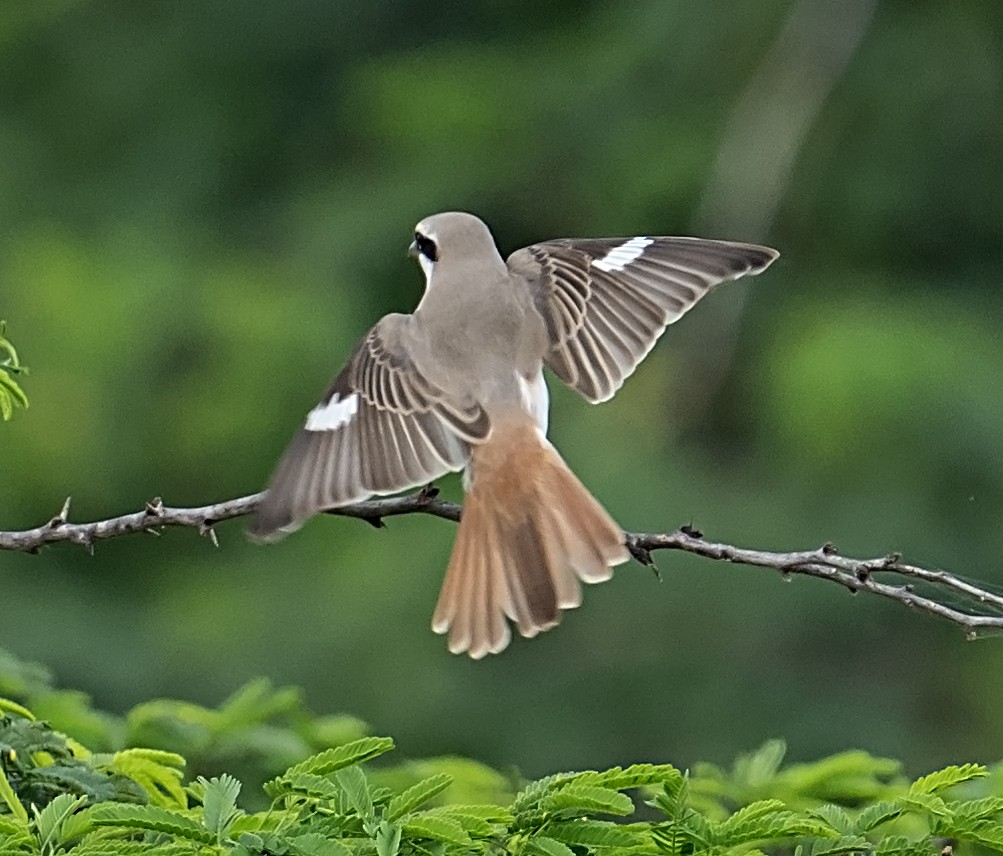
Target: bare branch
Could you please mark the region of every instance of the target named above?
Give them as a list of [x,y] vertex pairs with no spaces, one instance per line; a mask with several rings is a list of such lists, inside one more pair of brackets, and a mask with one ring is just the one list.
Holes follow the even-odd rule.
[[[670,534],[626,534],[628,548],[641,561],[654,549],[676,549],[710,558],[734,563],[775,569],[786,575],[806,575],[837,583],[853,593],[864,591],[897,601],[909,607],[941,617],[960,625],[970,639],[975,639],[980,629],[1003,629],[1003,615],[990,613],[986,606],[1003,608],[1003,597],[984,589],[942,570],[931,570],[903,563],[898,553],[879,558],[861,560],[840,555],[833,545],[827,544],[815,550],[796,552],[774,552],[742,548],[705,541],[700,534],[681,530]],[[950,607],[931,596],[919,595],[910,584],[891,585],[875,579],[876,574],[896,575],[918,579],[933,586],[951,590],[960,595],[972,606],[971,611]]]
[[[201,507],[179,508],[165,506],[160,496],[148,501],[142,511],[90,523],[71,523],[68,519],[71,499],[66,500],[59,513],[43,525],[25,531],[0,531],[0,550],[36,553],[45,545],[64,541],[91,548],[98,541],[139,532],[157,534],[167,526],[193,528],[218,546],[214,526],[220,522],[248,515],[254,510],[263,495],[259,493]],[[331,510],[326,513],[362,519],[380,527],[383,518],[402,514],[425,513],[455,521],[460,518],[460,506],[438,498],[435,488],[426,488],[414,494],[368,501]]]
[[[675,532],[649,534],[625,533],[626,543],[635,560],[652,567],[651,551],[664,549],[679,550],[712,559],[777,570],[785,576],[803,575],[831,581],[854,593],[866,592],[894,600],[908,607],[946,619],[962,627],[969,638],[975,638],[980,630],[1003,629],[1003,596],[947,572],[905,564],[898,554],[863,560],[841,555],[832,544],[802,552],[775,552],[743,548],[704,540],[701,533],[685,526]],[[36,553],[45,545],[66,541],[92,550],[97,541],[139,532],[158,534],[167,526],[194,528],[218,547],[215,525],[223,521],[244,516],[252,512],[261,498],[261,493],[200,507],[176,508],[165,506],[159,496],[147,503],[142,511],[90,523],[69,522],[70,501],[68,497],[58,515],[39,527],[22,531],[0,531],[0,550]],[[359,519],[381,528],[384,518],[405,514],[422,513],[458,522],[462,506],[439,498],[437,489],[429,486],[411,495],[370,500],[331,510],[326,513]],[[911,583],[892,584],[875,578],[879,576],[917,580],[930,588],[930,595],[919,594]],[[952,607],[943,602],[949,593],[955,602]]]

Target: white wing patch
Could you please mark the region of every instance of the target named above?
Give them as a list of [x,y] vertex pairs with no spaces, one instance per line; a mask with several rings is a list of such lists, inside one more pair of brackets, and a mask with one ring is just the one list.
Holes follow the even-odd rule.
[[647,247],[654,243],[653,239],[645,237],[634,237],[623,244],[613,249],[603,258],[592,262],[592,266],[596,267],[605,272],[623,271],[625,266],[638,259]]
[[335,393],[329,401],[318,405],[309,412],[305,427],[309,431],[333,431],[347,424],[358,411],[359,395],[354,392],[342,400],[339,393]]

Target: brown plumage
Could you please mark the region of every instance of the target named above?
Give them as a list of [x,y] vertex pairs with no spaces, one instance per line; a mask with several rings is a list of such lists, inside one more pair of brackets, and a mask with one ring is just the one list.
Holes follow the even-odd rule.
[[455,653],[466,652],[475,659],[504,650],[511,637],[506,617],[514,622],[522,636],[529,638],[558,624],[561,610],[577,607],[582,602],[579,580],[594,584],[610,579],[612,567],[629,559],[622,531],[567,466],[528,416],[495,425],[496,437],[473,449],[469,469],[472,475],[455,544],[432,623],[435,633],[449,633],[449,650]]
[[581,604],[580,582],[603,582],[628,556],[621,530],[571,472],[547,440],[548,402],[544,365],[592,404],[610,399],[666,330],[720,283],[760,273],[778,257],[775,250],[757,245],[678,237],[559,239],[531,245],[502,258],[486,225],[473,215],[450,211],[419,222],[411,249],[426,275],[426,291],[413,314],[387,314],[366,334],[283,455],[248,530],[257,541],[276,541],[322,510],[432,482],[444,473],[466,469],[469,492],[433,623],[436,632],[449,633],[449,649],[477,658],[503,650],[511,638],[509,620],[528,638],[557,624],[561,611]]

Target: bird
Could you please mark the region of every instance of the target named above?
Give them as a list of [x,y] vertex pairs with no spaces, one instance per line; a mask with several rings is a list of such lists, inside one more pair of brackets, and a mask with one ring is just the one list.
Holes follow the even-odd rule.
[[780,254],[767,246],[687,237],[633,237],[548,240],[519,249],[503,259],[488,226],[473,213],[445,211],[419,221],[409,248],[425,275],[425,291],[413,312],[384,315],[363,337],[284,452],[247,529],[253,541],[276,541],[327,509],[432,483],[447,472],[462,470],[465,495],[461,519],[432,622],[434,632],[448,635],[448,650],[478,659],[505,650],[512,637],[512,624],[527,639],[557,625],[563,611],[582,604],[581,583],[600,583],[630,557],[623,531],[566,464],[547,436],[550,401],[543,366],[592,404],[609,400],[654,346],[661,334],[718,284],[763,272]]

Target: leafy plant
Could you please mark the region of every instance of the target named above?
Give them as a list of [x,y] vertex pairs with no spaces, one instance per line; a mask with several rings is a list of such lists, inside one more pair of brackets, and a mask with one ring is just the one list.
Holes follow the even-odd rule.
[[15,406],[28,407],[27,397],[15,379],[14,375],[27,373],[27,368],[20,363],[17,353],[12,344],[5,336],[6,328],[6,322],[0,319],[0,418],[7,422],[12,417]]
[[[168,749],[127,748],[94,754],[16,702],[0,700],[0,852],[4,856],[112,856],[196,854],[203,856],[457,856],[510,853],[520,856],[758,856],[764,852],[803,856],[929,856],[948,849],[1003,853],[1003,776],[976,764],[953,765],[908,782],[896,762],[855,751],[838,754],[813,763],[785,765],[783,741],[771,741],[738,759],[729,771],[701,763],[688,773],[668,764],[639,764],[600,771],[557,773],[510,790],[504,777],[462,759],[439,759],[388,766],[383,763],[395,745],[389,737],[357,736],[303,757],[263,784],[257,804],[240,779],[230,773],[184,779],[185,759]],[[289,708],[296,694],[256,681],[214,711],[178,702],[150,702],[118,722],[160,723],[146,733],[176,742],[183,721],[200,723],[201,751],[219,752],[217,745]],[[43,670],[20,667],[5,675],[0,657],[0,686],[18,684],[44,698],[53,692]],[[84,725],[106,720],[75,696],[74,709]],[[281,743],[284,731],[309,734],[308,724],[300,721],[268,731]]]
[[[43,666],[25,663],[0,649],[0,695],[12,696],[52,726],[99,753],[98,759],[114,758],[117,770],[138,781],[158,776],[157,757],[141,747],[153,746],[187,760],[190,775],[210,777],[225,771],[241,779],[261,806],[260,785],[281,771],[318,751],[365,736],[367,726],[355,717],[344,715],[317,716],[305,706],[300,690],[290,687],[275,687],[264,678],[250,682],[214,708],[171,699],[155,699],[138,705],[121,717],[95,710],[84,692],[56,688],[48,671]],[[167,781],[158,780],[158,791],[169,795],[173,789]]]

